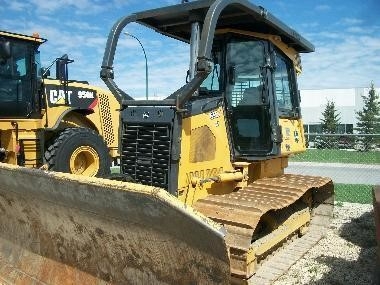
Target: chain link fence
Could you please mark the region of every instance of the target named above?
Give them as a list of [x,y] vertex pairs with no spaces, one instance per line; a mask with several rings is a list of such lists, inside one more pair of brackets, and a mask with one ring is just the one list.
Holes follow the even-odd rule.
[[352,149],[360,151],[380,150],[380,134],[327,134],[309,133],[305,134],[306,141],[306,145],[308,148],[327,149]]
[[289,165],[285,172],[290,173],[331,177],[335,185],[335,199],[337,203],[343,202],[364,203],[372,203],[372,195],[371,190],[374,185],[380,185],[380,134],[330,134],[306,133],[305,136],[307,144],[307,148],[306,152],[292,156],[289,161]]

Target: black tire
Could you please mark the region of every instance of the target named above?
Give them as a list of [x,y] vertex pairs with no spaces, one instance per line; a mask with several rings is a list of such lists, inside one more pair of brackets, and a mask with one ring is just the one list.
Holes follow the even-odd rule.
[[[61,172],[78,174],[88,176],[106,177],[110,175],[111,160],[107,146],[100,135],[99,135],[93,130],[85,128],[67,128],[58,134],[47,148],[44,155],[49,170]],[[80,166],[77,170],[74,166],[78,160],[79,157]],[[80,158],[84,158],[81,161]]]

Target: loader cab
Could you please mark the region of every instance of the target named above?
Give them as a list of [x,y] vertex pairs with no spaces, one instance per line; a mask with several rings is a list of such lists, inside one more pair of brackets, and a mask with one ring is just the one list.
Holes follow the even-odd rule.
[[202,84],[199,90],[199,95],[223,96],[229,125],[230,143],[235,161],[244,160],[257,160],[280,154],[281,132],[279,125],[279,118],[298,119],[300,116],[298,95],[295,70],[292,61],[269,41],[260,38],[241,35],[237,33],[228,33],[215,40],[212,53],[213,67],[211,72]]
[[0,118],[29,118],[39,116],[41,107],[42,100],[38,95],[38,79],[41,79],[40,69],[41,71],[38,47],[44,41],[43,39],[31,37],[0,31]]

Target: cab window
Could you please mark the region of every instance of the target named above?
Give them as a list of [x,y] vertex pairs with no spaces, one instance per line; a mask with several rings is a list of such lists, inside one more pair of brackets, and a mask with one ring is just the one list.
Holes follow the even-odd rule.
[[30,69],[30,44],[19,41],[11,42],[11,57],[0,63],[0,117],[26,117],[32,112],[32,98],[30,74],[31,74]]
[[280,116],[286,116],[284,117],[294,116],[295,108],[297,104],[296,96],[297,92],[295,82],[293,65],[290,59],[289,59],[278,52],[276,54],[276,67],[274,73],[275,93]]

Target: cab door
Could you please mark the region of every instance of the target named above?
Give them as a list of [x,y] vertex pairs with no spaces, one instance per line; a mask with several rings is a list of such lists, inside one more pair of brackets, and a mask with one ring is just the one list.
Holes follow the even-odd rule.
[[21,41],[15,40],[10,42],[11,56],[0,63],[0,117],[5,118],[11,117],[18,118],[27,118],[31,114],[32,110],[31,60],[31,54],[30,45]]
[[236,160],[243,159],[264,159],[268,156],[274,156],[279,154],[279,144],[277,139],[278,121],[276,117],[271,76],[271,72],[268,66],[267,57],[269,45],[266,41],[252,39],[238,38],[233,38],[227,43],[226,50],[226,67],[227,71],[226,94],[232,142]]

